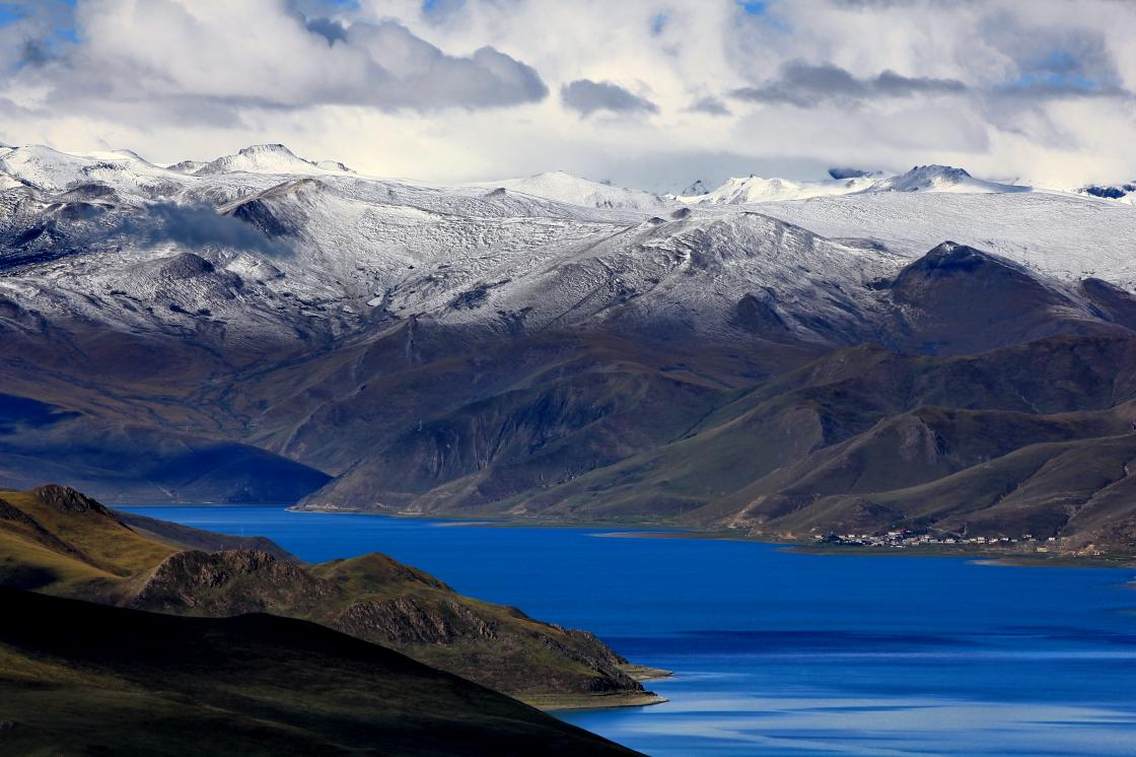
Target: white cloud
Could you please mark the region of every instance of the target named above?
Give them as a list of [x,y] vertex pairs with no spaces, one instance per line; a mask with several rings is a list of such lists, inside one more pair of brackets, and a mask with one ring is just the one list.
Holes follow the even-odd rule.
[[[313,0],[79,0],[75,16],[78,43],[35,47],[56,23],[40,18],[0,27],[0,63],[9,73],[0,83],[0,142],[46,141],[65,150],[127,145],[157,160],[211,157],[252,142],[281,141],[310,157],[341,159],[367,172],[444,181],[497,177],[559,169],[633,184],[721,179],[724,173],[821,173],[827,163],[898,169],[929,161],[960,164],[978,174],[1062,184],[1136,177],[1136,156],[1127,148],[1136,136],[1136,45],[1136,5],[1112,0],[991,0],[987,2],[808,0],[769,0],[762,15],[749,15],[735,0],[456,0],[425,5],[417,0],[360,0],[354,9]],[[24,49],[51,53],[35,61],[22,59]],[[546,96],[573,87],[579,97]]]

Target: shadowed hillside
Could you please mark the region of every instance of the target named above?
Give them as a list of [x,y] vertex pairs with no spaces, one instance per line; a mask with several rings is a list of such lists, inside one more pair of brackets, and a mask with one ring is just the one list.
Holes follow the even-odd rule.
[[0,747],[5,754],[183,754],[190,748],[203,754],[307,754],[468,755],[471,749],[492,754],[633,754],[629,751],[490,690],[428,667],[397,653],[307,622],[258,614],[226,619],[188,619],[110,607],[0,588],[5,615],[0,628]]

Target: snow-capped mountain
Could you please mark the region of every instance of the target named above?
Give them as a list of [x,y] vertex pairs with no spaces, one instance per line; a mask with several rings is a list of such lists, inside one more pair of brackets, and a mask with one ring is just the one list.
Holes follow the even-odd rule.
[[491,189],[500,189],[580,206],[597,208],[649,210],[665,207],[667,203],[665,199],[655,194],[641,190],[615,186],[609,183],[592,181],[559,171],[552,171],[527,177],[488,182],[479,182],[469,185]]
[[929,192],[982,193],[1021,192],[1030,191],[1030,187],[992,182],[974,178],[964,169],[940,165],[915,166],[904,174],[880,179],[872,184],[866,191],[885,192]]
[[799,181],[754,176],[731,178],[714,190],[681,195],[678,199],[687,204],[748,204],[800,200],[813,198],[876,192],[994,193],[1030,191],[1030,187],[992,182],[974,178],[964,169],[939,165],[915,166],[904,174],[884,175],[878,172],[853,169],[830,169],[831,180]]
[[282,144],[265,144],[246,147],[231,155],[223,156],[207,163],[199,163],[192,161],[186,161],[171,167],[196,175],[205,175],[240,172],[289,175],[309,174],[314,175],[331,172],[350,173],[350,169],[342,163],[335,161],[326,161],[314,162],[297,156]]
[[868,190],[876,183],[872,178],[860,177],[827,181],[795,181],[778,178],[765,178],[752,176],[731,178],[715,189],[700,195],[685,195],[678,198],[682,202],[693,204],[722,205],[732,205],[803,199],[814,197],[846,194]]
[[1136,280],[1136,266],[1124,245],[1136,227],[1136,208],[1068,195],[1027,192],[974,179],[962,170],[922,166],[897,177],[862,176],[815,183],[749,178],[728,183],[709,195],[680,202],[553,172],[506,182],[444,187],[368,178],[298,157],[282,145],[253,146],[207,163],[164,168],[128,151],[72,155],[33,145],[1,153],[0,294],[22,311],[50,318],[79,317],[129,330],[173,331],[222,326],[226,339],[348,333],[376,322],[413,318],[500,331],[628,320],[676,323],[685,329],[728,338],[737,301],[758,289],[787,332],[805,340],[850,339],[852,331],[874,328],[881,295],[865,283],[883,277],[945,239],[968,243],[1069,279],[1091,274],[1123,284]]
[[7,149],[0,154],[0,174],[32,188],[48,191],[63,191],[75,185],[86,182],[95,182],[132,192],[137,192],[160,186],[177,177],[175,172],[150,163],[131,151],[122,150],[76,154],[63,153],[42,145],[31,145]]

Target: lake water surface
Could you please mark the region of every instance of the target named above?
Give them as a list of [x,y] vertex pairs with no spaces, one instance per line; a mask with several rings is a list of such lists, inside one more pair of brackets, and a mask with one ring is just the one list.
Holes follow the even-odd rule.
[[123,508],[200,528],[235,534],[268,536],[303,559],[315,562],[378,550],[432,573],[463,593],[519,607],[539,619],[592,630],[633,661],[676,671],[675,678],[650,682],[649,687],[672,701],[651,707],[565,713],[564,719],[652,755],[833,754],[1136,755],[1136,593],[1130,585],[1136,570],[1000,567],[951,558],[805,555],[766,544],[679,538],[620,538],[616,529],[499,527],[430,520],[288,512],[278,507],[208,507]]

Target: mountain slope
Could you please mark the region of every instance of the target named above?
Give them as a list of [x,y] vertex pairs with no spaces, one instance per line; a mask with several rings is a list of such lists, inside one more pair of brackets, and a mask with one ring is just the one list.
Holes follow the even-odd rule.
[[709,416],[684,438],[554,488],[515,499],[510,505],[549,517],[618,518],[670,512],[678,522],[768,536],[881,532],[906,528],[989,537],[1056,537],[1056,549],[1128,554],[1133,550],[1131,515],[1117,494],[1127,490],[1136,394],[1136,344],[1130,336],[1053,338],[973,356],[942,358],[899,357],[878,349],[857,348],[837,352],[786,376],[771,381]]
[[586,754],[627,754],[631,752],[487,689],[427,667],[391,651],[306,622],[258,614],[226,619],[187,619],[96,605],[0,588],[6,617],[0,628],[0,718],[5,724],[0,743],[10,753],[87,753],[98,751],[181,754],[189,744],[209,754],[353,753],[376,750],[386,754],[469,754],[470,746],[497,753]]

